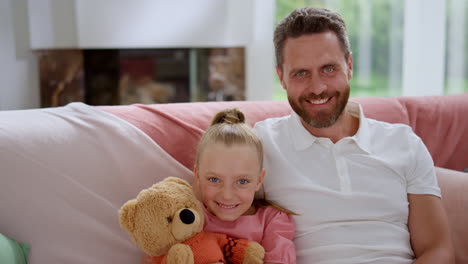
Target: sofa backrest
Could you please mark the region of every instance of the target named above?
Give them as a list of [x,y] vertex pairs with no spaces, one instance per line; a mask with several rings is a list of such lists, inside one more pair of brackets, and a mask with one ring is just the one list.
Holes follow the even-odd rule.
[[126,120],[147,134],[167,152],[186,167],[192,170],[194,162],[196,146],[200,137],[209,126],[214,115],[223,109],[236,107],[243,111],[246,117],[246,120],[251,126],[258,121],[271,117],[282,116],[289,114],[291,110],[287,102],[205,102],[201,103],[185,103],[150,105],[138,105],[112,106],[100,107],[101,109],[114,114]]
[[[377,97],[350,98],[361,104],[367,117],[392,123],[401,123],[411,126],[417,135],[422,138],[433,158],[435,166],[461,171],[468,167],[468,105],[468,93],[459,95],[404,97],[383,98]],[[250,101],[246,102],[215,102],[148,105],[107,106],[99,108],[105,111],[112,113],[126,120],[146,133],[173,157],[189,169],[193,168],[195,150],[198,140],[208,126],[215,113],[226,108],[237,107],[245,113],[247,120],[251,125],[260,120],[271,117],[283,116],[290,113],[291,109],[288,103],[284,101],[261,101],[255,102]]]

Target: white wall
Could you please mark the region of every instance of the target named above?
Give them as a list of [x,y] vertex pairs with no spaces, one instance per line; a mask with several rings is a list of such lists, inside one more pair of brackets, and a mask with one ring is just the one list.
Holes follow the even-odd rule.
[[[32,49],[55,48],[68,48],[77,46],[79,37],[77,33],[75,0],[26,0],[28,3],[28,8],[30,39],[30,46]],[[93,3],[90,1],[82,1],[86,3]]]
[[27,0],[0,0],[0,110],[26,109],[39,107],[40,103],[39,98],[39,90],[37,65],[35,57],[29,49],[29,36],[28,25]]
[[274,65],[274,52],[273,37],[274,25],[275,1],[254,0],[252,11],[250,11],[253,18],[252,29],[252,40],[246,48],[246,78],[247,100],[271,100],[273,97]]
[[[97,1],[71,0],[29,0],[31,39],[31,45],[32,49],[57,48],[157,48],[214,47],[228,47],[245,46],[251,41],[252,7],[254,1],[248,0],[179,0],[175,1],[159,0],[101,0]],[[273,4],[273,0],[261,1]]]

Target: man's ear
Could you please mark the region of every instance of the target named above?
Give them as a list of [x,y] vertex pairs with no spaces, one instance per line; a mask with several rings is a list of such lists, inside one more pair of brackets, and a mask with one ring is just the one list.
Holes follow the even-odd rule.
[[262,186],[263,182],[266,172],[264,168],[263,168],[260,174],[259,180],[256,187],[255,191],[257,192],[260,188]]
[[353,71],[353,57],[351,51],[350,54],[349,53],[347,62],[348,70],[348,80],[351,80],[352,79]]
[[283,73],[282,69],[278,66],[275,67],[277,75],[283,88],[284,90],[285,88],[285,87],[283,79]]

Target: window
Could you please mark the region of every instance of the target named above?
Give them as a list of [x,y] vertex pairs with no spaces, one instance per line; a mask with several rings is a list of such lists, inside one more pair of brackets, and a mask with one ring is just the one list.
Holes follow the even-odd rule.
[[466,0],[448,0],[446,14],[447,20],[446,29],[446,58],[445,81],[445,86],[444,93],[450,94],[468,92],[468,36],[467,32],[468,28],[468,20],[466,16],[468,15],[468,4]]

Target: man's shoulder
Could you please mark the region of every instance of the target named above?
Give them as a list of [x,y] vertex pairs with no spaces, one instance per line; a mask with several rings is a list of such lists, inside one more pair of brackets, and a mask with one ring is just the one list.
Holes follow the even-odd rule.
[[374,132],[380,133],[381,132],[389,132],[396,133],[411,134],[413,133],[412,128],[408,125],[401,123],[390,123],[383,121],[378,120],[369,118],[365,118],[368,124],[370,129]]
[[276,117],[268,118],[261,121],[258,121],[254,126],[255,129],[259,129],[261,130],[265,129],[269,129],[281,126],[286,124],[289,119],[291,115],[286,115],[288,116]]
[[372,119],[367,118],[367,122],[369,131],[369,135],[376,140],[384,142],[397,142],[400,144],[395,144],[395,148],[398,145],[405,145],[410,144],[417,142],[421,140],[416,134],[410,126],[402,123],[390,123],[383,121]]

